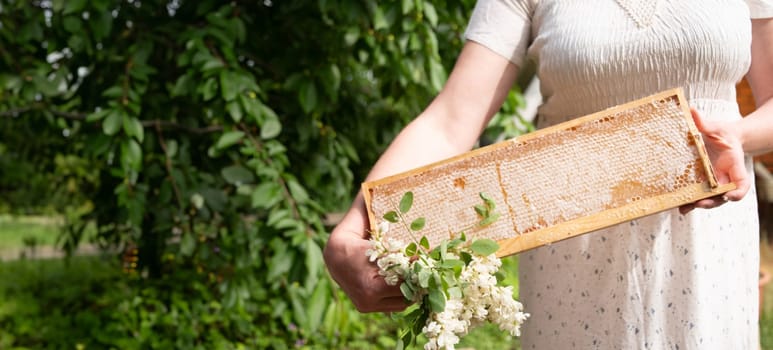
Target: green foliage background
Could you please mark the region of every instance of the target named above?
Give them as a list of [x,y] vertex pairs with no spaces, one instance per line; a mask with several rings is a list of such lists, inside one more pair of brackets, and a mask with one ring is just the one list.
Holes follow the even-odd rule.
[[[381,1],[330,0],[306,1],[70,0],[26,1],[0,0],[0,212],[17,214],[36,213],[63,215],[65,225],[58,244],[70,252],[84,240],[85,227],[96,227],[93,241],[118,260],[125,271],[99,279],[94,288],[116,288],[107,299],[83,297],[81,306],[94,312],[82,337],[8,337],[0,346],[72,348],[77,344],[98,348],[231,348],[342,347],[367,341],[375,324],[364,322],[325,273],[321,250],[331,229],[324,224],[325,214],[345,210],[369,166],[398,130],[421,110],[440,89],[461,46],[461,37],[474,0],[425,0]],[[510,119],[521,98],[513,91],[488,135],[515,132]],[[0,318],[0,327],[13,330],[23,326],[18,318]]]

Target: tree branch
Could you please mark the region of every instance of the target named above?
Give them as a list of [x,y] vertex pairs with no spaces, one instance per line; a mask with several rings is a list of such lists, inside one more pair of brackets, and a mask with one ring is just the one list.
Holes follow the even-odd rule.
[[84,120],[88,114],[80,112],[69,112],[56,110],[52,109],[48,109],[47,106],[41,103],[37,103],[29,106],[10,109],[5,111],[0,112],[0,117],[16,117],[21,114],[32,111],[46,111],[56,116],[61,117],[72,120]]
[[[293,218],[303,223],[304,228],[308,237],[314,237],[314,231],[306,221],[301,217],[297,201],[292,196],[286,181],[279,175],[277,180],[281,188],[283,196],[289,205]],[[245,134],[259,153],[262,148],[262,144],[256,137],[252,135],[248,128],[243,124],[239,124],[239,127]],[[271,167],[272,163],[271,158],[267,158],[262,161]]]
[[201,135],[202,134],[206,134],[223,130],[223,127],[220,125],[211,125],[203,128],[187,126],[176,122],[163,120],[154,119],[152,120],[142,120],[140,124],[144,127],[154,127],[157,125],[163,129],[175,129],[184,131],[193,134]]
[[[89,113],[79,112],[70,112],[53,109],[42,103],[36,103],[28,106],[10,109],[0,112],[0,117],[8,117],[13,118],[28,112],[48,112],[55,116],[64,118],[69,120],[84,121]],[[185,125],[172,121],[153,119],[151,120],[142,120],[141,125],[146,128],[152,128],[157,126],[163,129],[174,129],[184,131],[193,134],[201,135],[216,132],[223,130],[222,125],[212,125],[204,127],[193,127]]]
[[164,153],[165,161],[165,167],[167,171],[168,177],[171,184],[179,207],[182,212],[186,208],[184,207],[180,191],[174,178],[171,160],[168,151],[163,135],[162,130],[160,123],[156,123],[155,128],[159,141],[159,143]]

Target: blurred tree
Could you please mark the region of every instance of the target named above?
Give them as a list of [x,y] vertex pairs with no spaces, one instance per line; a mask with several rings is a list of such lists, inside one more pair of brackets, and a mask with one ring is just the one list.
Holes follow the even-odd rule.
[[[97,222],[99,245],[124,252],[128,270],[145,287],[184,272],[190,283],[222,304],[223,309],[249,314],[246,322],[272,324],[261,329],[291,344],[298,338],[325,343],[347,322],[335,289],[325,275],[320,249],[328,236],[322,220],[325,213],[344,209],[375,158],[400,127],[418,113],[440,89],[461,45],[461,36],[474,0],[407,0],[399,1],[347,0],[291,1],[201,0],[44,0],[26,1],[0,0],[0,210],[22,212],[46,209],[64,213],[68,224],[61,241],[65,249],[73,250],[81,240],[86,222]],[[503,111],[512,114],[520,99],[512,93]],[[237,327],[229,332],[228,339],[248,339]],[[286,330],[298,326],[300,333]]]

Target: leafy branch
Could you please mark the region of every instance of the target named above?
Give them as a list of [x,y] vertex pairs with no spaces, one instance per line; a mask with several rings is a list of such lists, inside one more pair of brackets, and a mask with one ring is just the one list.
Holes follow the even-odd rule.
[[[78,111],[64,111],[52,108],[46,104],[42,103],[35,103],[21,107],[13,108],[0,112],[0,117],[4,117],[15,118],[27,112],[40,112],[49,113],[55,116],[75,121],[84,121],[89,117],[90,113]],[[167,120],[151,119],[149,120],[140,120],[141,126],[145,128],[154,128],[159,127],[163,129],[171,129],[183,131],[192,134],[199,135],[222,131],[224,126],[215,124],[204,127],[194,127]]]
[[[288,185],[281,175],[276,178],[279,184],[284,198],[289,205],[292,214],[294,219],[300,222],[303,222],[304,230],[307,236],[312,238],[314,235],[314,231],[306,220],[302,219],[299,209],[299,205],[290,192]],[[258,154],[263,148],[261,141],[256,138],[244,124],[239,124],[239,127],[249,139]],[[274,165],[270,157],[264,157],[263,162],[270,167]]]
[[[499,247],[495,241],[485,238],[477,238],[469,242],[463,230],[457,236],[451,239],[442,240],[437,246],[431,249],[427,235],[417,240],[414,234],[424,228],[426,221],[424,217],[417,218],[408,223],[406,216],[413,205],[413,192],[404,193],[396,209],[386,212],[382,217],[389,222],[402,224],[413,240],[398,253],[381,251],[382,257],[389,260],[379,264],[388,284],[397,277],[401,277],[400,289],[406,300],[419,303],[409,308],[401,317],[408,326],[400,331],[399,349],[415,343],[417,337],[424,332],[426,324],[433,316],[445,311],[448,300],[463,300],[464,290],[472,282],[464,280],[463,271],[477,258],[487,258],[496,252]],[[495,212],[495,202],[486,193],[479,193],[483,203],[473,207],[480,219],[474,226],[483,227],[489,226],[499,218],[499,214]],[[385,232],[376,232],[374,235],[377,247]],[[379,254],[379,250],[375,249],[371,254]],[[400,256],[405,256],[409,260],[400,260]]]

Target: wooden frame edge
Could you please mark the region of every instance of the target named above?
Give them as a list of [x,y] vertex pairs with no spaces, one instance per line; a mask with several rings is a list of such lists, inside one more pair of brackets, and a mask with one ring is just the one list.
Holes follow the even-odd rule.
[[651,197],[616,208],[608,209],[598,213],[572,220],[514,237],[505,239],[499,241],[500,248],[496,254],[500,257],[508,256],[545,245],[605,228],[640,217],[653,214],[724,193],[737,188],[734,183],[724,184],[713,188],[706,182],[688,186],[676,191]]
[[702,135],[694,122],[690,108],[686,102],[686,98],[684,96],[683,91],[679,90],[678,93],[679,97],[680,107],[684,115],[689,131],[689,135],[695,143],[696,147],[707,177],[707,179],[711,188],[715,188],[719,186],[718,181],[712,167],[710,159],[705,148],[705,144],[703,141]]

